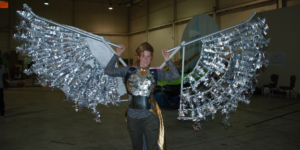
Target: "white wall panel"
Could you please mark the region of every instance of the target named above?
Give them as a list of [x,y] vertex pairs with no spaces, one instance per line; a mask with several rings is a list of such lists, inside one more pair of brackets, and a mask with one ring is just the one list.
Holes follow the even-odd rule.
[[[178,45],[181,43],[182,36],[186,26],[187,26],[187,23],[183,23],[185,24],[176,25],[175,28],[175,36],[176,34],[175,39],[175,44]],[[186,42],[188,42],[187,40]]]
[[91,7],[89,2],[85,2],[79,1],[77,5],[79,6],[76,11],[77,11],[76,18],[76,27],[77,27],[84,30],[89,31],[91,31]]
[[90,22],[88,22],[91,26],[91,27],[90,31],[102,33],[108,33],[109,31],[113,31],[114,27],[114,20],[113,16],[115,9],[110,11],[110,10],[107,9],[108,5],[105,10],[105,6],[100,3],[94,3],[91,5],[90,12],[91,10],[90,15],[91,19]]
[[147,14],[147,1],[142,1],[144,2],[139,3],[139,5],[133,6],[130,7],[130,20],[133,20],[139,18],[143,16],[146,16]]
[[[229,13],[222,13],[218,14],[218,25],[220,29],[224,29],[229,27],[243,22],[249,19],[254,12],[257,12],[259,15],[259,12],[271,10],[276,9],[277,7],[276,3],[275,3],[265,6],[258,7],[259,5],[252,6],[245,8],[228,12]],[[261,5],[263,5],[262,3]]]
[[149,15],[149,28],[154,27],[152,26],[157,26],[159,25],[168,23],[173,22],[174,14],[174,10],[173,6],[170,6],[168,7],[154,12]]
[[166,28],[149,32],[148,37],[148,41],[153,47],[154,48],[153,61],[151,62],[151,66],[156,67],[160,66],[164,61],[164,59],[162,55],[161,50],[167,48],[173,48],[174,46],[174,41],[172,37],[172,27],[168,27],[170,28]]
[[171,0],[152,0],[154,1],[149,1],[149,21],[147,26],[147,5],[146,1],[141,4],[137,6],[133,6],[130,10],[130,32],[132,32],[144,30],[148,27],[150,28],[154,26],[165,24],[173,21],[174,15],[174,10],[173,1]]
[[215,6],[215,0],[185,0],[187,1],[182,1],[177,3],[177,20],[183,19],[185,18],[192,17],[198,14],[202,14],[204,13],[213,11],[213,7]]
[[153,0],[149,1],[150,11],[149,9],[150,13],[151,13],[161,10],[174,5],[174,1],[172,0]]
[[147,41],[147,36],[146,38],[147,34],[145,33],[139,33],[141,34],[136,34],[129,37],[129,46],[126,50],[125,52],[128,53],[129,59],[133,59],[133,66],[137,66],[136,65],[135,63],[137,59],[137,55],[135,51],[138,46],[142,43]]
[[130,9],[130,14],[129,20],[130,18],[129,25],[129,32],[131,33],[137,31],[145,30],[147,27],[147,1],[142,1],[144,2],[139,3],[139,5],[131,6]]
[[130,32],[132,32],[144,30],[147,28],[147,16],[143,16],[141,17],[130,21]]
[[95,3],[83,2],[79,1],[78,4],[78,10],[77,14],[76,25],[80,28],[90,32],[103,33],[128,33],[128,8],[119,6],[114,6],[114,10],[108,10],[108,5],[103,4],[99,3]]
[[300,4],[300,0],[291,0],[287,1],[287,6],[299,5]]
[[114,7],[113,11],[108,9],[109,5],[107,5],[99,3],[90,3],[90,14],[91,18],[90,22],[91,32],[110,33],[128,33],[128,8],[119,6],[114,6]]

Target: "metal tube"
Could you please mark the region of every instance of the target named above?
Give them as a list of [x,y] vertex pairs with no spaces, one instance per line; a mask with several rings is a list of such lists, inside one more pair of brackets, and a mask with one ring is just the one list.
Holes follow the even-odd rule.
[[183,47],[182,58],[182,65],[181,80],[181,84],[180,97],[181,101],[180,99],[180,109],[181,111],[183,107],[182,104],[183,106],[182,101],[183,87],[183,83],[184,73],[184,62],[185,58],[184,60],[185,56],[185,46]]
[[110,42],[107,42],[108,44],[118,48],[122,48],[118,45]]
[[125,102],[130,100],[127,99],[122,99],[124,100],[120,100],[120,102]]
[[[178,46],[174,48],[178,48],[178,49],[172,52],[173,53],[169,56],[169,60],[170,59],[176,54],[179,49],[180,51],[180,46]],[[161,69],[165,66],[166,62],[162,62],[164,63],[160,66],[160,70]]]

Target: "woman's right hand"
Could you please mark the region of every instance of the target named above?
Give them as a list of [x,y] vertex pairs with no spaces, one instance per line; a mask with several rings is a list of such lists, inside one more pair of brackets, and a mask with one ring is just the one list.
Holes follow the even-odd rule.
[[121,44],[118,45],[122,48],[120,49],[121,48],[116,48],[116,55],[120,56],[125,50],[125,46]]

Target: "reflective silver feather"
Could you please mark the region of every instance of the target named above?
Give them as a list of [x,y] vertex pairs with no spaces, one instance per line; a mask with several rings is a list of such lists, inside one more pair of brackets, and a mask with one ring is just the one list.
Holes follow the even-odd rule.
[[199,121],[204,120],[211,115],[214,119],[214,114],[221,110],[221,114],[226,114],[225,118],[223,122],[228,126],[229,112],[236,111],[239,102],[250,103],[249,99],[257,84],[257,78],[256,70],[260,68],[264,65],[267,66],[268,62],[264,54],[269,42],[265,37],[269,26],[265,23],[265,19],[255,18],[248,23],[220,33],[213,34],[212,36],[202,39],[202,43],[203,43],[200,57],[193,71],[184,78],[184,83],[189,83],[191,86],[182,89],[182,94],[178,120],[192,120],[199,124]]
[[[103,104],[108,106],[109,103],[116,105],[120,102],[120,95],[118,91],[118,80],[105,74],[104,71],[106,66],[100,64],[92,53],[88,45],[86,36],[74,32],[67,29],[55,26],[51,26],[50,24],[35,17],[28,11],[30,9],[26,4],[24,5],[25,11],[16,11],[20,19],[20,23],[16,28],[18,33],[14,34],[14,39],[21,42],[23,44],[15,49],[22,55],[32,57],[32,61],[34,64],[28,69],[24,71],[27,74],[33,73],[38,75],[37,79],[38,79],[40,83],[46,83],[49,87],[62,89],[66,96],[66,100],[70,101],[75,104],[74,107],[77,111],[85,107],[93,109],[93,113],[96,117],[95,120],[99,122],[100,120],[100,113],[97,109],[97,104]],[[70,28],[80,30],[73,27],[67,27]],[[106,42],[104,39],[102,42]]]

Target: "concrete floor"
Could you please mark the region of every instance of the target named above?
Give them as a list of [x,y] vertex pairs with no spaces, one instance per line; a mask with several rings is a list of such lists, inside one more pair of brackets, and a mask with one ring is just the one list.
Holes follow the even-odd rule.
[[[90,109],[84,109],[83,112],[75,112],[70,102],[62,102],[64,95],[60,90],[51,90],[47,88],[37,87],[26,87],[22,88],[9,88],[3,92],[6,105],[6,117],[0,120],[0,150],[69,150],[73,149],[77,150],[131,150],[131,142],[124,119],[124,115],[127,105],[126,101],[120,106],[110,106],[110,109],[103,106],[98,107],[101,112],[102,118],[102,123],[95,123]],[[270,98],[266,96],[254,95],[251,99],[250,105],[240,104],[236,112],[232,112],[230,120],[234,125],[228,129],[221,123],[223,116],[219,113],[216,115],[214,120],[201,121],[202,130],[198,131],[193,131],[191,121],[177,121],[177,110],[169,108],[162,108],[166,132],[167,146],[168,150],[225,149],[239,149],[248,150],[259,149],[263,150],[268,149],[300,149],[300,99],[284,98]]]

